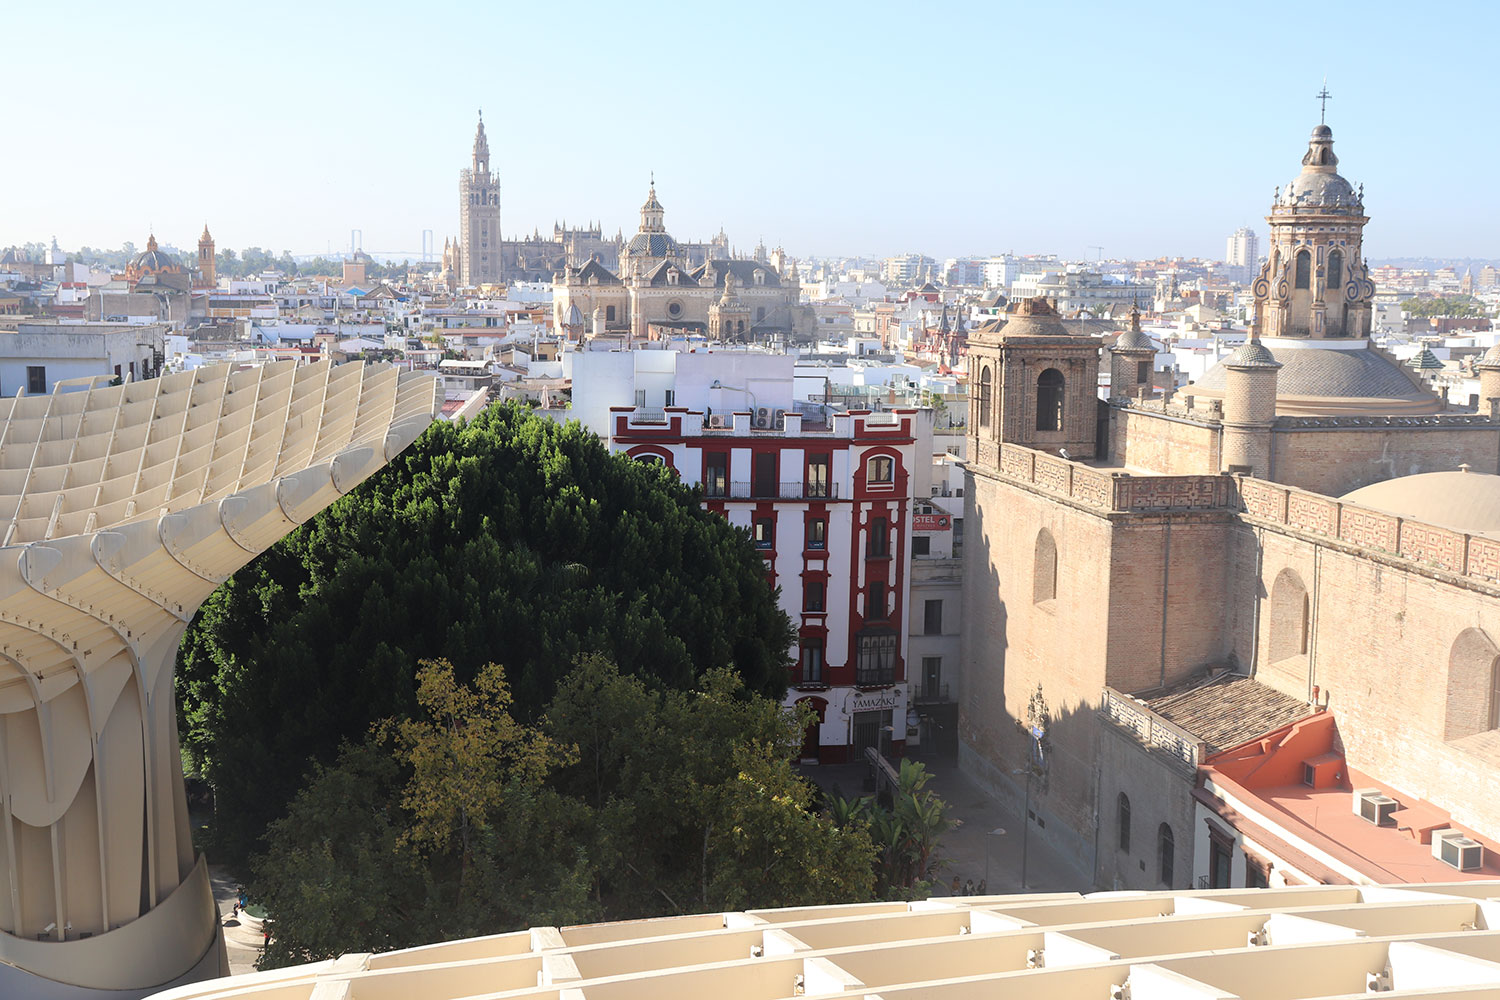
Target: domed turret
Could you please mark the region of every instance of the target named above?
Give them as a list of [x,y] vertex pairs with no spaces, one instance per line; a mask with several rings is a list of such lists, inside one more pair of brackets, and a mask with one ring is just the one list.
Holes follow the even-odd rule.
[[1110,395],[1114,398],[1135,398],[1145,389],[1149,394],[1153,389],[1152,373],[1156,351],[1155,343],[1141,330],[1139,308],[1132,307],[1130,329],[1120,335],[1111,351],[1110,360]]

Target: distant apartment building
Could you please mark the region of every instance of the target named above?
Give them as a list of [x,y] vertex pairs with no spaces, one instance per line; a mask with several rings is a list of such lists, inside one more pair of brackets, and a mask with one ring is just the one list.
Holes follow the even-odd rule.
[[987,258],[983,263],[984,276],[983,283],[986,287],[1003,290],[1008,296],[1013,284],[1020,275],[1038,273],[1051,269],[1057,269],[1058,263],[1055,255],[1021,257],[1005,254]]
[[1020,275],[1011,285],[1010,299],[1018,300],[1040,297],[1055,301],[1056,309],[1065,316],[1085,309],[1097,316],[1111,307],[1127,307],[1138,302],[1151,302],[1154,288],[1113,274],[1104,274],[1079,268],[1069,268]]
[[942,269],[942,277],[945,284],[951,287],[983,287],[986,283],[985,279],[986,263],[985,258],[949,258],[944,263]]
[[1226,243],[1225,263],[1227,272],[1226,277],[1241,283],[1247,283],[1252,280],[1259,265],[1258,239],[1254,231],[1247,227],[1241,227],[1227,238]]
[[[635,351],[572,354],[574,413],[592,427],[602,416],[609,449],[670,467],[686,484],[703,488],[705,506],[746,530],[763,558],[767,583],[780,589],[781,605],[797,629],[787,706],[807,702],[820,720],[807,732],[803,759],[833,764],[856,759],[869,747],[900,754],[917,719],[908,695],[915,500],[931,501],[931,416],[915,408],[837,412],[807,396],[823,390],[823,379],[796,377],[791,356],[740,352]],[[951,525],[946,539],[937,527],[923,528],[928,552],[951,553]],[[957,594],[942,599],[957,613]]]
[[901,255],[885,258],[881,267],[882,280],[886,283],[901,288],[908,287],[926,281],[937,269],[937,262],[932,258],[918,253],[910,253]]

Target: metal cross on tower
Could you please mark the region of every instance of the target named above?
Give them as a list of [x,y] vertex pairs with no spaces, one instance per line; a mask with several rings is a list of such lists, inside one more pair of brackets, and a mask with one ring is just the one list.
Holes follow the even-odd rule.
[[1326,101],[1331,98],[1331,94],[1326,89],[1326,79],[1319,94],[1314,96],[1320,100],[1321,107],[1320,112],[1320,124],[1326,124]]

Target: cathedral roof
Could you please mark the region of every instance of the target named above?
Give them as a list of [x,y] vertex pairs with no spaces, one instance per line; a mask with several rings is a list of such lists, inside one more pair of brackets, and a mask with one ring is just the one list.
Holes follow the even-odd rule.
[[1464,471],[1443,471],[1400,477],[1369,485],[1345,494],[1341,500],[1410,519],[1449,528],[1456,531],[1500,536],[1500,476]]
[[[1383,403],[1402,413],[1436,412],[1442,402],[1413,375],[1376,348],[1330,349],[1257,342],[1260,350],[1282,365],[1277,382],[1278,402],[1295,396],[1296,402],[1278,410],[1296,412],[1349,411],[1351,401],[1369,401],[1358,409],[1377,413]],[[1210,396],[1222,394],[1229,365],[1244,366],[1249,362],[1234,360],[1249,343],[1207,371],[1193,387]],[[1320,407],[1320,401],[1330,405]]]
[[743,288],[757,287],[754,278],[756,272],[762,272],[764,276],[761,287],[781,287],[781,278],[774,267],[752,260],[737,260],[713,259],[695,271],[694,275],[700,285],[710,284],[717,288],[724,286],[726,274],[733,273],[738,284]]
[[621,279],[597,260],[592,258],[577,271],[577,279],[586,283],[592,278],[597,278],[597,283],[602,285],[609,284],[622,284]]
[[1500,368],[1500,343],[1497,343],[1485,352],[1478,362],[1477,367],[1482,368]]
[[645,275],[644,279],[648,285],[665,287],[670,285],[669,272],[675,269],[678,273],[677,284],[686,287],[697,287],[698,281],[685,269],[673,261],[667,260],[658,264]]

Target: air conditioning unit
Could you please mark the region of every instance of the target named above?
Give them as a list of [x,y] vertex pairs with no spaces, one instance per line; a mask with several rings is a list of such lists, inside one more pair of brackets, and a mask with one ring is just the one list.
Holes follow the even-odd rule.
[[1483,867],[1484,855],[1483,845],[1456,829],[1447,828],[1433,831],[1431,839],[1432,856],[1460,871],[1473,871]]
[[715,414],[708,417],[707,426],[711,429],[724,429],[727,425],[724,415]]
[[1392,814],[1401,807],[1398,801],[1382,793],[1377,789],[1356,789],[1353,793],[1353,811],[1366,821],[1378,826],[1390,825],[1393,821]]
[[772,412],[770,408],[764,407],[759,407],[754,411],[753,426],[758,429],[769,429],[772,425]]

